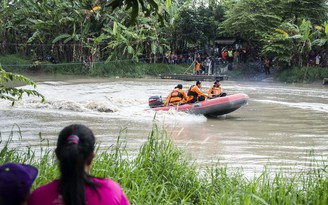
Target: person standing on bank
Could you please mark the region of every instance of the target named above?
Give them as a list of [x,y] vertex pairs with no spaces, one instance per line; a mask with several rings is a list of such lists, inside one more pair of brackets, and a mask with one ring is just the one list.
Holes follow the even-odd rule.
[[207,96],[208,95],[204,93],[200,90],[201,86],[201,82],[197,80],[196,85],[194,85],[190,86],[190,87],[187,94],[188,96],[188,101],[186,102],[190,103],[194,103],[198,101],[204,101]]
[[181,89],[183,88],[182,84],[178,84],[174,89],[167,97],[164,103],[164,106],[173,105],[182,104],[188,101],[188,97],[185,91]]
[[223,97],[227,95],[226,93],[222,92],[222,90],[221,85],[218,80],[216,80],[213,85],[213,86],[210,87],[208,91],[208,96],[214,98],[219,97]]
[[195,62],[195,69],[196,75],[200,75],[201,65],[198,61],[197,59]]
[[211,69],[211,59],[208,57],[207,56],[204,62],[205,66],[205,74],[210,75],[212,74]]
[[266,57],[264,60],[264,61],[263,65],[264,63],[265,74],[268,75],[269,74],[270,76],[270,64],[271,64],[270,60]]
[[59,162],[60,178],[53,181],[36,189],[31,195],[28,202],[28,205],[110,205],[129,205],[129,202],[122,189],[119,184],[108,178],[99,178],[89,175],[89,171],[94,157],[95,143],[95,137],[92,131],[86,126],[79,124],[73,124],[64,128],[59,134],[55,151],[56,156]]

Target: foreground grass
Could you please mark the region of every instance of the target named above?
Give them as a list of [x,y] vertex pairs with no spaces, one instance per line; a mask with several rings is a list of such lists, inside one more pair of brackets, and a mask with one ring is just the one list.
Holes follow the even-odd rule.
[[[135,156],[129,156],[125,143],[118,137],[117,143],[106,150],[97,150],[91,174],[100,177],[109,177],[120,183],[132,204],[142,205],[149,204],[240,204],[246,205],[251,204],[328,204],[328,183],[326,166],[321,170],[313,170],[309,173],[301,172],[288,177],[281,173],[272,174],[267,170],[257,177],[249,179],[244,176],[241,170],[232,171],[218,165],[209,167],[200,174],[196,164],[189,160],[180,149],[174,146],[173,142],[169,139],[165,130],[160,129],[155,125],[151,131],[147,140],[140,148],[139,153]],[[59,176],[56,162],[53,153],[46,141],[40,140],[40,150],[33,150],[29,147],[25,147],[23,153],[21,147],[12,147],[9,141],[0,141],[0,164],[7,162],[16,162],[32,164],[38,168],[40,172],[33,189],[54,179]]]

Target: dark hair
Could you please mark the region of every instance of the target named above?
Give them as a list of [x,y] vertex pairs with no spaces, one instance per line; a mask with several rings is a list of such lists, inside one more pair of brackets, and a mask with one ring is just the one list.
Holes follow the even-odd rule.
[[201,82],[199,81],[197,81],[196,84],[197,85],[201,84]]
[[87,163],[91,163],[92,158],[95,147],[95,137],[92,131],[87,127],[83,125],[79,124],[73,124],[64,128],[59,134],[56,148],[55,153],[59,161],[59,166],[61,175],[60,177],[58,191],[63,197],[64,205],[85,205],[85,190],[84,186],[86,185],[96,190],[97,183],[96,185],[92,180],[91,182],[90,176],[85,170],[85,166]]
[[182,84],[178,84],[175,88],[183,89],[181,88],[183,88]]

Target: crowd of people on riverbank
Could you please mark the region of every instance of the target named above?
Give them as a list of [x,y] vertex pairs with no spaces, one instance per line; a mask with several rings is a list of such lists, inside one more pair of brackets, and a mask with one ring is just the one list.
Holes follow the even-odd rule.
[[[162,62],[170,64],[189,64],[194,63],[194,74],[199,75],[210,75],[221,74],[228,70],[232,70],[236,65],[241,64],[245,64],[249,62],[259,61],[261,65],[258,66],[263,68],[262,72],[266,71],[266,74],[270,74],[270,69],[272,65],[272,59],[265,57],[261,57],[258,55],[259,51],[259,47],[243,47],[239,44],[235,44],[231,45],[223,46],[205,50],[198,50],[194,49],[181,51],[179,50],[175,52],[167,52],[163,58]],[[263,69],[266,68],[266,70]]]
[[235,63],[242,62],[246,63],[247,59],[252,55],[258,52],[258,48],[250,47],[242,48],[240,44],[233,44],[235,45],[219,46],[214,48],[204,49],[194,49],[184,50],[170,51],[166,52],[165,56],[159,58],[165,63],[172,64],[191,63],[197,60],[197,61],[201,63],[209,59],[212,61],[216,59],[220,59],[223,63],[229,62],[233,62]]
[[328,60],[326,50],[312,50],[309,54],[308,56],[307,65],[310,66],[327,67],[328,65]]
[[[228,70],[232,70],[236,65],[241,64],[247,64],[256,62],[258,64],[256,70],[264,73],[267,75],[271,75],[271,70],[273,66],[273,57],[265,56],[260,56],[260,48],[256,46],[243,46],[239,44],[232,44],[234,45],[219,46],[215,48],[206,49],[200,50],[195,49],[171,52],[167,52],[163,58],[162,62],[170,64],[188,64],[195,63],[194,70],[194,74],[199,75],[209,75],[220,74]],[[315,67],[325,67],[328,65],[328,61],[327,54],[325,50],[312,50],[308,55],[304,63],[305,65]],[[226,70],[222,70],[222,65],[227,66]]]

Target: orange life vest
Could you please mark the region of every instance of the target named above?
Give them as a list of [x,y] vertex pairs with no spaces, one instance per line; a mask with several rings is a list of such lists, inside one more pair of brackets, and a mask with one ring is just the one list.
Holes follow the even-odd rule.
[[213,86],[211,94],[215,96],[216,96],[220,95],[222,91],[221,87],[215,87]]
[[200,63],[196,62],[195,69],[196,71],[200,71]]
[[170,97],[169,104],[176,104],[180,103],[183,99],[183,97],[182,93],[181,93],[176,89],[175,89],[171,92]]
[[198,94],[198,93],[195,92],[191,89],[196,85],[192,85],[192,87],[191,85],[188,91],[187,96],[193,96],[192,100],[194,98],[197,98]]

